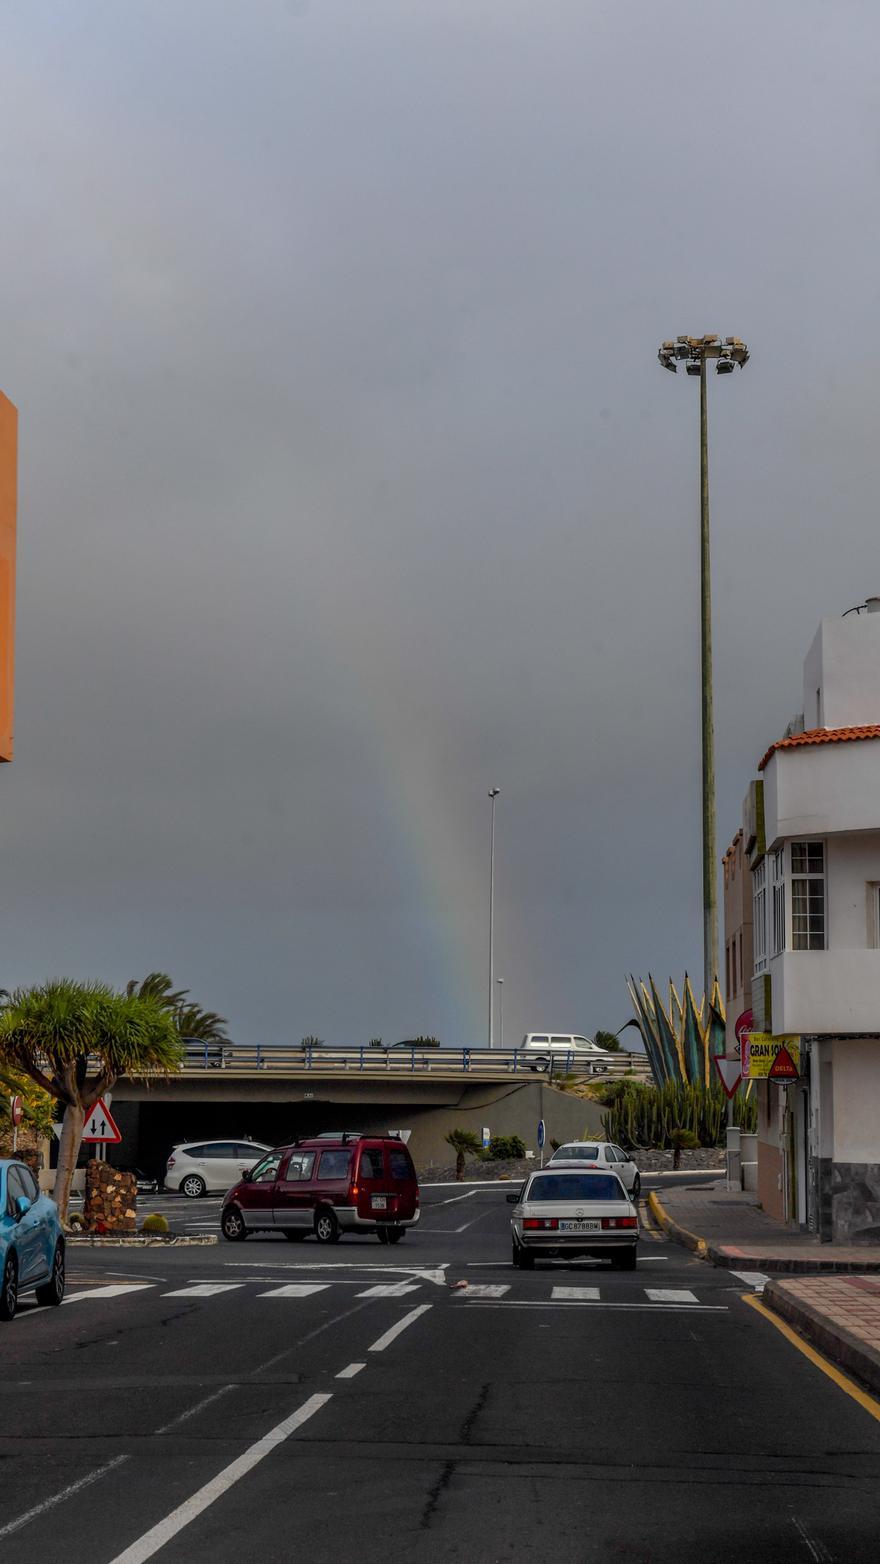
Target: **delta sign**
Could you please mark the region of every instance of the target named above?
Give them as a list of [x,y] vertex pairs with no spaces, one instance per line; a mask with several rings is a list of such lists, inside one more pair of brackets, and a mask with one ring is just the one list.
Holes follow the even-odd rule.
[[742,1038],[742,1075],[744,1079],[770,1079],[780,1081],[792,1081],[797,1079],[801,1072],[801,1039],[799,1035],[784,1034],[776,1035],[753,1031]]

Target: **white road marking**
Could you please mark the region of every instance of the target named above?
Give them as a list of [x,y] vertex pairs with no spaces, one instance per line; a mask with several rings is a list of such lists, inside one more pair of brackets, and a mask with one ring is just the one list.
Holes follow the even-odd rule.
[[226,1282],[222,1283],[203,1283],[169,1291],[163,1294],[164,1297],[206,1297],[239,1289],[244,1284],[240,1282],[231,1283]]
[[32,1520],[41,1516],[69,1497],[89,1486],[110,1471],[129,1459],[129,1455],[119,1455],[33,1507],[0,1528],[0,1539],[13,1534]]
[[329,1393],[312,1395],[299,1409],[251,1446],[210,1481],[116,1557],[111,1564],[143,1564],[217,1500],[223,1497],[231,1488],[327,1403],[333,1396]]
[[76,1294],[70,1294],[65,1297],[64,1304],[89,1298],[109,1298],[124,1295],[143,1290],[149,1290],[156,1284],[152,1283],[135,1283],[133,1284],[113,1284],[95,1287]]
[[424,1304],[413,1309],[372,1344],[367,1350],[374,1352],[382,1352],[406,1329],[433,1306],[429,1304]]
[[695,1294],[687,1289],[674,1289],[644,1288],[646,1295],[651,1301],[658,1303],[683,1304],[697,1304],[698,1300]]
[[[506,1299],[499,1301],[477,1297],[470,1300],[475,1307],[519,1308],[572,1309],[578,1308],[617,1311],[670,1312],[730,1312],[729,1306],[702,1305],[698,1303],[690,1304],[635,1303],[556,1301]],[[464,1293],[464,1299],[468,1302],[468,1294]]]
[[466,1289],[462,1289],[456,1293],[456,1297],[489,1298],[500,1298],[510,1290],[510,1284],[469,1284]]
[[338,1379],[350,1379],[356,1376],[366,1365],[364,1362],[353,1362],[335,1376]]
[[763,1291],[766,1284],[770,1281],[770,1277],[764,1273],[748,1271],[732,1271],[731,1274],[753,1288],[757,1291]]
[[419,1289],[419,1283],[402,1280],[394,1283],[384,1284],[376,1284],[357,1294],[360,1298],[383,1297],[396,1297],[401,1296]]
[[161,1435],[185,1422],[234,1388],[233,1384],[228,1384],[221,1387],[190,1407],[161,1427],[156,1430],[156,1434]]
[[459,1194],[444,1200],[433,1202],[429,1205],[425,1207],[425,1211],[469,1198],[471,1198],[480,1191],[476,1188],[472,1188],[463,1194]]
[[330,1283],[303,1283],[284,1284],[258,1294],[259,1297],[303,1298],[328,1289]]
[[552,1288],[551,1299],[557,1300],[597,1301],[600,1297],[600,1291],[598,1287],[580,1287],[556,1285]]

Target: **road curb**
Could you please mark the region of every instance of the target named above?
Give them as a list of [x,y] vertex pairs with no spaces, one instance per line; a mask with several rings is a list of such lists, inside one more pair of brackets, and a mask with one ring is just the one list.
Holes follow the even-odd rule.
[[802,1300],[791,1296],[786,1289],[786,1284],[772,1281],[766,1284],[762,1296],[763,1302],[776,1314],[786,1321],[833,1362],[857,1379],[876,1395],[880,1394],[880,1354],[843,1326],[831,1322],[823,1312]]
[[216,1235],[181,1236],[173,1235],[148,1235],[136,1234],[129,1237],[119,1236],[79,1235],[65,1234],[66,1247],[126,1247],[130,1248],[149,1247],[172,1247],[216,1245],[219,1241]]
[[668,1235],[693,1252],[700,1258],[707,1258],[707,1243],[705,1239],[678,1224],[669,1214],[654,1190],[648,1194],[648,1206],[657,1223]]

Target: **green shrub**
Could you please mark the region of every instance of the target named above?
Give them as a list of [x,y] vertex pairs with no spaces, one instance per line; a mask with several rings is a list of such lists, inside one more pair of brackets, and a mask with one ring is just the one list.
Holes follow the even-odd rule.
[[141,1227],[141,1232],[149,1234],[167,1234],[169,1230],[169,1226],[166,1217],[158,1213],[152,1213],[146,1217]]
[[490,1140],[489,1148],[490,1156],[495,1160],[509,1160],[520,1159],[525,1156],[525,1144],[517,1134],[509,1136],[493,1136]]
[[[675,1131],[688,1132],[695,1137],[695,1146],[714,1147],[724,1143],[726,1120],[726,1099],[719,1085],[708,1089],[676,1081],[668,1081],[660,1087],[618,1080],[610,1085],[602,1101],[607,1110],[602,1119],[603,1130],[608,1140],[631,1149],[674,1149],[673,1136]],[[756,1098],[740,1094],[737,1099],[737,1120],[744,1133],[755,1132],[757,1118]]]

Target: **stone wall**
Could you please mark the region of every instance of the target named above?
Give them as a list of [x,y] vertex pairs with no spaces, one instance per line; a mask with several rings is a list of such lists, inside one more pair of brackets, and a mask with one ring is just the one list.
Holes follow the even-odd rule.
[[94,1232],[134,1232],[136,1228],[136,1180],[133,1174],[123,1172],[95,1159],[88,1162],[85,1171],[85,1198],[83,1215],[85,1227]]
[[877,1244],[880,1240],[880,1163],[839,1163],[835,1162],[831,1164],[830,1191],[832,1240],[839,1243],[854,1244],[862,1243]]

